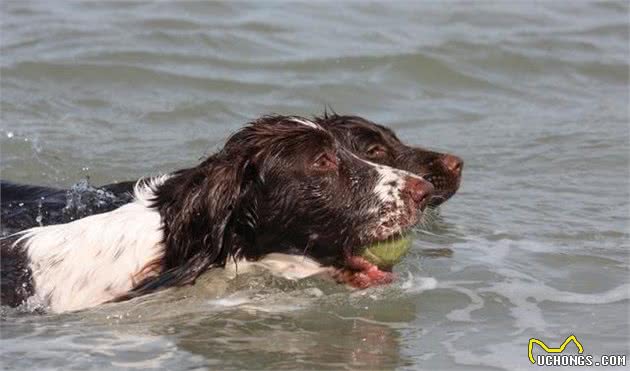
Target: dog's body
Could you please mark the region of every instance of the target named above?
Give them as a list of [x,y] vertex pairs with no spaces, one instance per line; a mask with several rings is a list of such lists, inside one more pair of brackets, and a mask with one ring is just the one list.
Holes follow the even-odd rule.
[[[155,272],[151,271],[151,263],[160,257],[163,252],[160,214],[151,208],[155,188],[162,184],[162,179],[153,182],[153,186],[139,185],[134,201],[112,211],[86,217],[73,222],[43,227],[36,227],[2,242],[2,304],[18,305],[27,298],[34,296],[31,300],[49,306],[52,311],[61,311],[79,309],[111,300],[130,291],[134,285]],[[17,254],[19,263],[28,274],[23,274],[12,280],[12,270],[4,269],[18,262],[4,262],[6,252]],[[14,287],[30,287],[19,295],[14,294]]]
[[[80,309],[111,301],[124,300],[163,288],[193,283],[199,275],[211,268],[224,266],[230,261],[259,261],[278,253],[297,256],[338,273],[337,279],[361,287],[391,281],[391,273],[382,271],[355,254],[357,248],[379,241],[388,240],[406,232],[417,220],[417,213],[428,204],[433,188],[430,183],[411,173],[363,160],[345,148],[322,126],[300,117],[270,116],[254,122],[231,137],[222,150],[195,167],[137,183],[132,201],[115,209],[62,224],[32,228],[0,240],[2,255],[2,304],[18,305],[26,300],[33,300],[57,312]],[[37,202],[26,198],[30,192],[55,204],[61,193],[44,189],[29,189],[11,186],[13,202]]]

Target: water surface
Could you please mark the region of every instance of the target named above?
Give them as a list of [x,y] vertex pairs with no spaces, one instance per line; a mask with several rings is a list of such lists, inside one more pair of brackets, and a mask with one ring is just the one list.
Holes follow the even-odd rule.
[[260,274],[229,279],[213,271],[194,287],[162,293],[138,300],[64,315],[38,315],[2,308],[0,361],[6,369],[126,369],[130,368],[209,369],[307,368],[505,370],[528,369],[527,342],[535,336],[556,347],[570,334],[576,334],[588,354],[629,354],[630,155],[629,102],[629,15],[627,3],[548,2],[491,4],[403,2],[341,5],[331,2],[266,2],[244,3],[192,2],[162,3],[123,2],[4,1],[1,5],[0,66],[0,135],[2,179],[67,187],[87,177],[96,185],[190,166],[220,146],[226,137],[249,120],[266,113],[320,114],[327,104],[340,113],[359,114],[393,128],[405,142],[458,153],[466,162],[462,188],[415,240],[413,251],[397,269],[401,279],[394,285],[356,292],[315,280],[290,282]]

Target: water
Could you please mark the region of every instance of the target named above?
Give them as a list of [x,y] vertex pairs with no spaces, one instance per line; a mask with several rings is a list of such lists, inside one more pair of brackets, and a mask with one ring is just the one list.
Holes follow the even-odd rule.
[[413,251],[397,269],[401,279],[394,285],[355,292],[319,281],[288,282],[262,274],[227,278],[213,271],[196,286],[82,312],[59,315],[36,315],[2,308],[2,364],[6,368],[120,369],[135,368],[195,369],[326,368],[506,370],[529,369],[527,342],[533,336],[557,347],[568,335],[575,334],[588,354],[629,354],[629,236],[630,167],[629,96],[629,11],[627,3],[544,2],[536,3],[431,3],[345,4],[314,2],[292,4],[277,2],[236,3],[42,2],[3,1],[0,72],[2,178],[18,181],[68,187],[88,176],[94,185],[186,167],[219,147],[225,138],[248,120],[265,113],[318,114],[329,104],[338,112],[359,114],[392,127],[406,142],[460,154],[466,161],[462,188],[415,241]]

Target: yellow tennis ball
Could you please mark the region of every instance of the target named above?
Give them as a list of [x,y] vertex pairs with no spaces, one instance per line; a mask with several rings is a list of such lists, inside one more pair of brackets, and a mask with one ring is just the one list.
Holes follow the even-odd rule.
[[379,242],[377,242],[366,247],[358,255],[375,265],[380,269],[388,270],[395,265],[400,262],[409,250],[412,243],[410,236],[403,236],[397,239]]

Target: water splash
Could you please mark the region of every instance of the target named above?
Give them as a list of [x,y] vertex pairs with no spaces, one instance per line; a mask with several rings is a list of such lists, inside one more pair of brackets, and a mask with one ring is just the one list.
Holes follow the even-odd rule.
[[126,196],[122,195],[117,196],[110,192],[100,188],[93,187],[89,182],[89,176],[73,185],[66,193],[66,204],[62,212],[67,219],[72,220],[78,219],[93,214],[112,210],[126,203],[131,201],[132,197],[131,195]]

